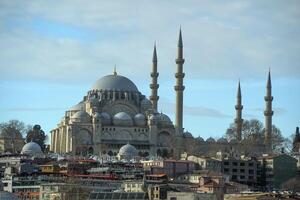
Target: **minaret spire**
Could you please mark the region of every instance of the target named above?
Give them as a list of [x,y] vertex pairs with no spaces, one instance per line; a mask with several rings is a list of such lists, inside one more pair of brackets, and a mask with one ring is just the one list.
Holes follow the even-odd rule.
[[183,72],[183,66],[185,59],[184,61],[183,54],[183,45],[182,38],[181,27],[179,32],[178,47],[178,53],[176,61],[177,67],[177,72],[175,75],[176,80],[176,84],[174,88],[176,92],[176,121],[175,125],[178,131],[178,134],[183,134],[183,92],[185,88],[183,84],[183,79],[185,75]]
[[117,75],[116,65],[114,66],[113,75],[117,76],[115,75]]
[[264,113],[265,117],[265,140],[264,142],[267,148],[267,151],[271,152],[272,150],[272,118],[273,114],[272,107],[273,96],[272,95],[271,76],[270,69],[269,70],[267,83],[265,100],[266,104]]
[[240,141],[241,141],[242,137],[242,126],[243,122],[242,115],[242,108],[243,110],[242,100],[240,84],[240,79],[238,83],[237,98],[237,103],[235,107],[236,111],[235,126],[236,126],[237,140]]
[[157,110],[157,105],[159,97],[157,94],[158,88],[159,88],[159,84],[157,84],[158,80],[157,81],[159,74],[157,71],[157,56],[156,47],[156,43],[154,43],[153,57],[152,60],[152,74],[151,72],[152,81],[150,85],[151,93],[150,99],[152,103],[153,107],[153,109]]

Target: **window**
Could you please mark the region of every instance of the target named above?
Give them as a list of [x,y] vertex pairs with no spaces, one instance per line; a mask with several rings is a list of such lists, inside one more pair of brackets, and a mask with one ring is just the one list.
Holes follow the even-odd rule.
[[236,175],[232,175],[232,180],[236,180],[237,178],[237,176]]
[[232,168],[232,172],[237,172],[237,169],[234,168],[233,170]]
[[226,161],[225,163],[224,161],[224,165],[229,165],[229,162]]
[[246,163],[242,162],[241,161],[240,166],[245,166],[245,164]]
[[253,166],[253,163],[251,162],[248,163],[249,166]]
[[242,173],[245,173],[245,169],[240,169],[241,174]]
[[177,200],[177,197],[170,197],[170,200]]
[[235,162],[231,163],[235,166],[237,166],[237,162]]
[[240,179],[245,179],[245,176],[240,176]]
[[254,170],[251,170],[251,169],[247,172],[250,174],[254,174]]
[[224,172],[229,172],[229,169],[228,168],[224,168]]

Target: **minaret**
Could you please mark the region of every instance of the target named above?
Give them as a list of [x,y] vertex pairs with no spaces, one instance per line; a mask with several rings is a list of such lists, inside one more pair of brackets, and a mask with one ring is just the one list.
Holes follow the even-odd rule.
[[270,70],[269,70],[266,90],[266,94],[265,98],[266,106],[264,113],[265,117],[265,140],[264,142],[266,146],[268,151],[271,152],[272,150],[272,117],[273,113],[272,108],[272,104],[273,98],[271,88],[271,77]]
[[241,90],[240,85],[240,81],[238,82],[237,99],[237,103],[235,107],[236,111],[236,115],[235,122],[237,138],[238,141],[241,141],[242,137],[242,126],[243,122],[242,115],[242,111],[243,107],[242,102]]
[[153,109],[157,110],[157,105],[159,97],[157,94],[157,91],[159,87],[159,84],[156,83],[159,81],[157,81],[159,74],[157,71],[157,56],[156,49],[156,45],[155,43],[154,48],[152,62],[152,71],[151,75],[152,79],[152,83],[150,84],[151,94],[150,99],[152,103],[153,107]]
[[175,125],[178,131],[178,134],[182,134],[183,132],[183,92],[185,88],[183,85],[183,79],[185,75],[183,72],[183,65],[185,60],[183,58],[183,46],[182,39],[181,28],[179,33],[178,48],[178,53],[176,61],[177,67],[177,72],[175,75],[176,80],[176,84],[174,88],[176,92],[176,121]]

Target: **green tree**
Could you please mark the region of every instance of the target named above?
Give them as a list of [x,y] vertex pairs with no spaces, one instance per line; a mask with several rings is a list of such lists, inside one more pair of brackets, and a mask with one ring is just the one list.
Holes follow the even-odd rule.
[[26,138],[26,141],[27,143],[32,141],[35,142],[40,145],[41,148],[44,153],[46,147],[45,142],[47,137],[46,136],[46,135],[43,130],[42,130],[40,125],[34,125],[32,129],[28,131]]
[[[264,141],[264,134],[265,130],[262,122],[256,119],[252,119],[250,120],[244,120],[242,130],[242,137],[244,142],[255,143]],[[280,129],[273,125],[272,128],[272,139],[273,151],[277,152],[281,151],[282,148],[285,148],[285,143],[286,139],[282,136]],[[229,140],[233,139],[237,139],[236,129],[234,123],[231,123],[228,129],[227,129],[224,137],[225,137]]]

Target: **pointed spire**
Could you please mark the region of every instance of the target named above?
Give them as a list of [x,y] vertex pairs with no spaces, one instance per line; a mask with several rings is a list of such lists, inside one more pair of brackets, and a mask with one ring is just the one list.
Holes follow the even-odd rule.
[[241,93],[240,82],[240,78],[238,82],[238,86],[237,97],[240,98],[241,97]]
[[271,74],[270,69],[269,67],[268,77],[267,84],[267,88],[271,88]]
[[180,29],[178,42],[178,47],[183,47],[182,37],[181,26]]
[[117,75],[116,66],[115,64],[113,74],[115,77]]
[[156,45],[156,41],[154,44],[153,57],[152,61],[155,62],[157,62],[157,58]]

